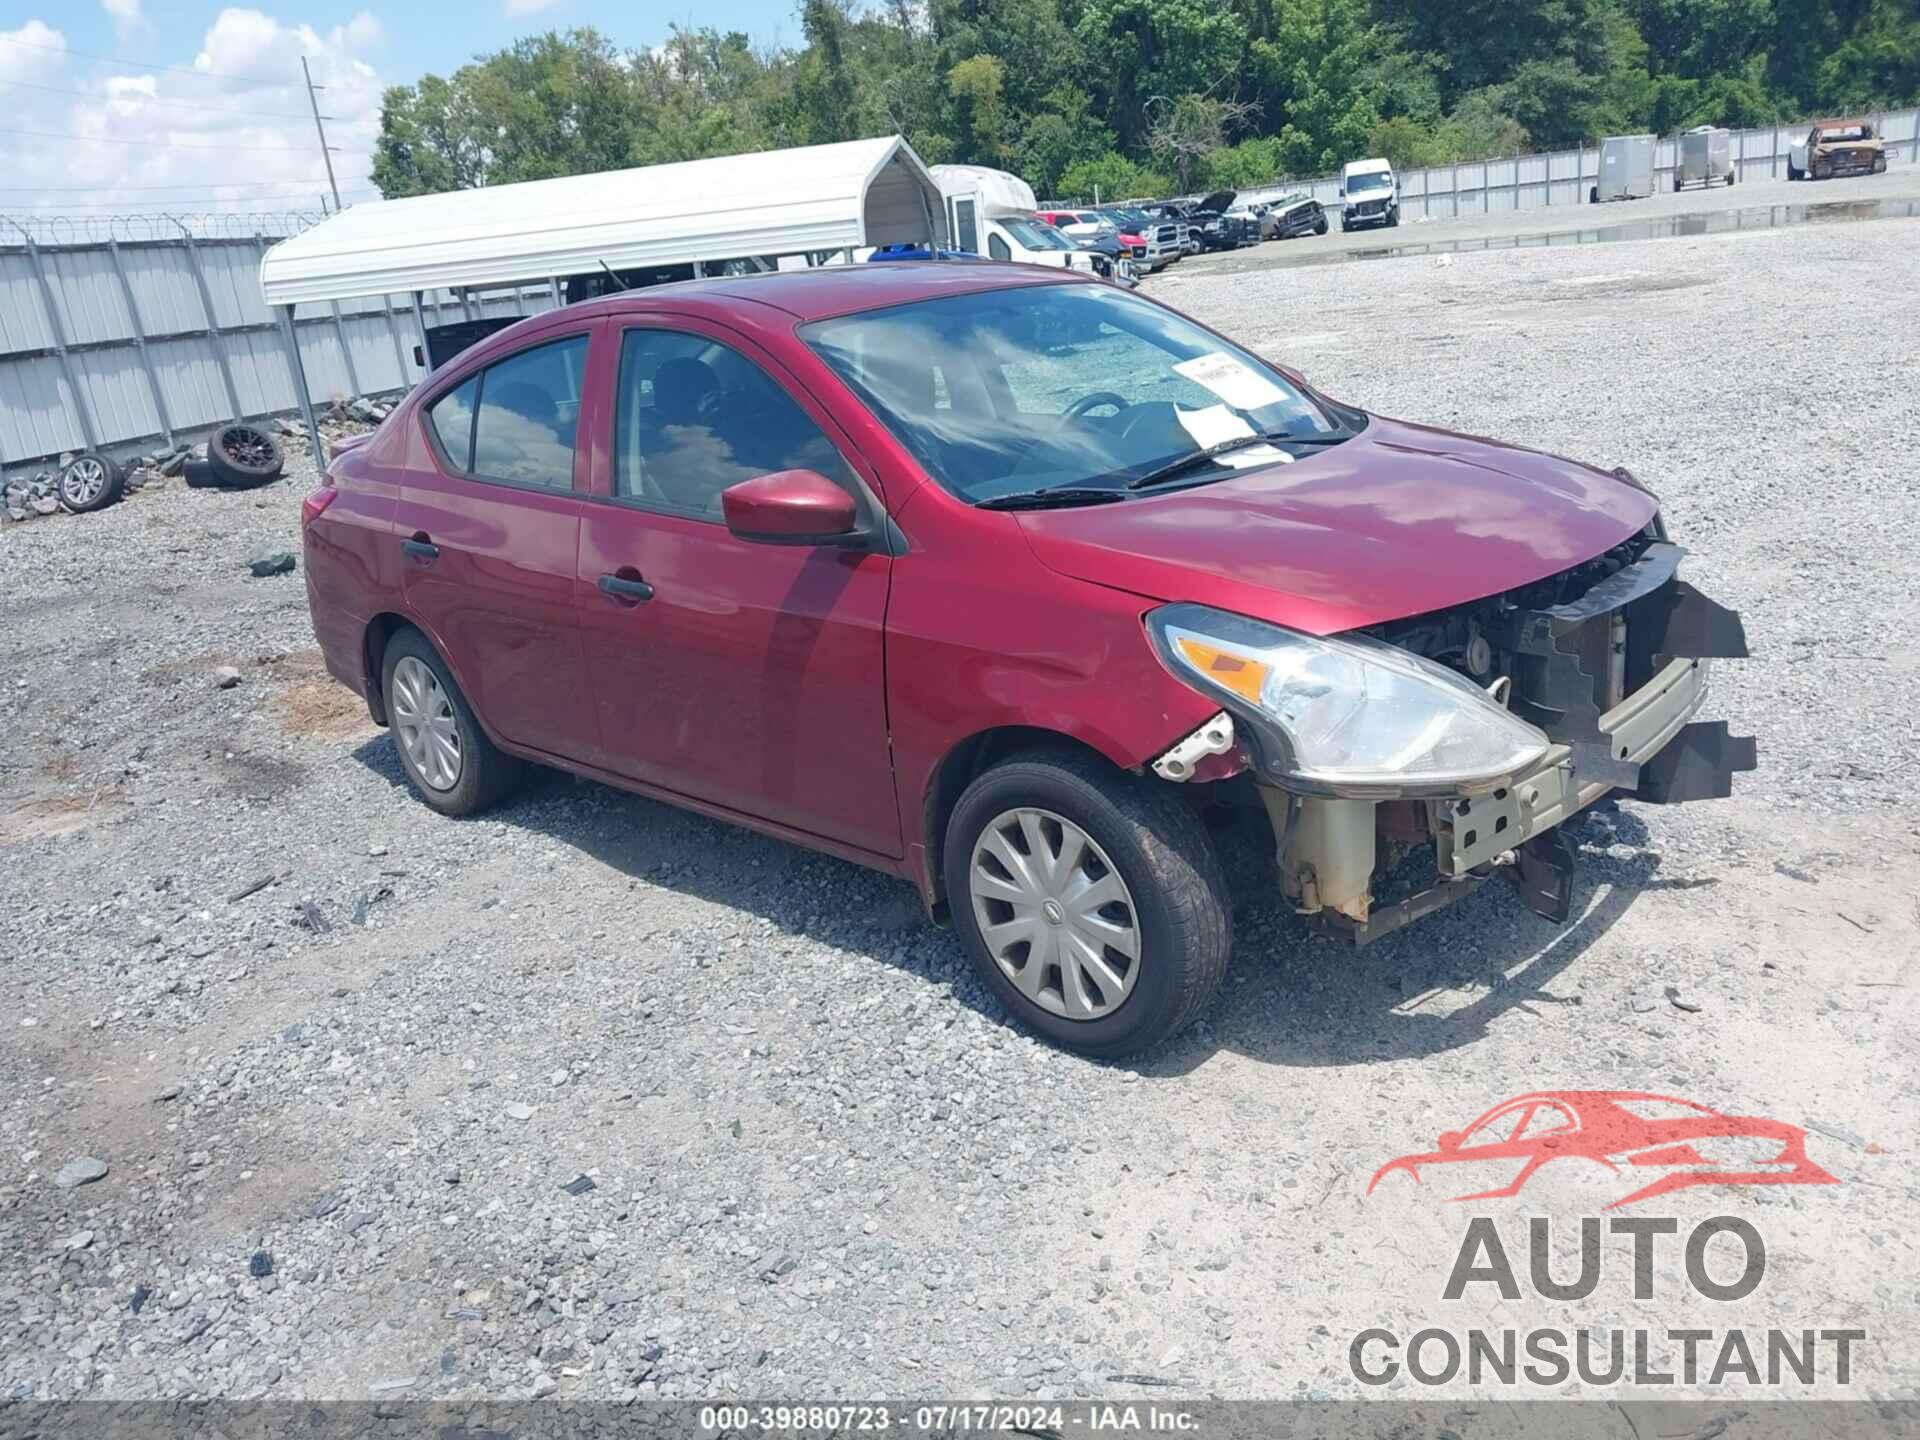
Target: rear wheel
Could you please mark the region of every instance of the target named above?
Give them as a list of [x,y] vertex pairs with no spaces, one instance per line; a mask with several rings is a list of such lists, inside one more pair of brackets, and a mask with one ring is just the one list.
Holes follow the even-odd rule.
[[1096,1057],[1115,1058],[1145,1050],[1174,1035],[1205,1010],[1221,983],[1231,943],[1228,899],[1218,859],[1198,817],[1161,783],[1122,774],[1087,756],[1038,751],[995,766],[973,781],[955,808],[946,832],[943,869],[954,924],[982,980],[1020,1021],[1059,1045]]
[[525,771],[522,763],[498,750],[486,736],[440,655],[420,631],[409,628],[398,631],[388,643],[383,664],[383,693],[396,749],[415,792],[433,809],[453,817],[474,814],[494,804],[514,787]]

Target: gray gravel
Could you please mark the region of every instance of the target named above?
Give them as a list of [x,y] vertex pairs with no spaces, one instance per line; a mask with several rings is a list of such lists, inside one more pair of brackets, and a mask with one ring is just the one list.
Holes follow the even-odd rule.
[[[1354,1395],[1346,1345],[1359,1327],[1527,1323],[1864,1325],[1853,1394],[1913,1393],[1916,1100],[1914,717],[1916,330],[1920,221],[1880,222],[1732,237],[1162,279],[1154,290],[1369,407],[1630,466],[1663,495],[1697,580],[1744,613],[1759,658],[1724,670],[1712,711],[1760,734],[1764,767],[1726,804],[1599,817],[1584,835],[1578,923],[1558,934],[1496,888],[1358,954],[1304,935],[1246,862],[1234,968],[1208,1021],[1140,1064],[1102,1067],[1044,1048],[1010,1025],[902,884],[620,793],[554,776],[488,819],[449,823],[409,798],[387,742],[316,665],[300,573],[252,578],[246,562],[261,547],[294,549],[301,475],[252,495],[160,487],[101,514],[0,526],[6,606],[0,677],[0,1141],[0,1396]],[[1730,1209],[1762,1226],[1771,1267],[1754,1297],[1701,1315],[1663,1256],[1656,1302],[1633,1301],[1621,1254],[1588,1304],[1438,1302],[1463,1210],[1364,1190],[1375,1167],[1523,1090],[1639,1088],[1817,1127],[1808,1149],[1841,1186],[1687,1192],[1661,1205],[1685,1222]],[[1583,1213],[1538,1185],[1504,1215]],[[73,1189],[55,1177],[84,1156],[110,1173]]]

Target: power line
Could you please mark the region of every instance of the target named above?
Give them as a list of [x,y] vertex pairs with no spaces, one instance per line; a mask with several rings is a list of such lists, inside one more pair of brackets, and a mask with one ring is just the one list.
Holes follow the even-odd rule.
[[[67,201],[0,201],[0,211],[62,213],[73,211],[105,211],[126,212],[151,210],[155,211],[202,206],[270,206],[297,202],[308,196],[324,193],[320,186],[313,186],[302,192],[285,192],[261,196],[207,194],[177,197],[169,200],[79,202]],[[349,191],[346,197],[348,204],[382,198],[374,191],[361,192]]]
[[66,132],[45,132],[0,128],[0,134],[6,134],[73,141],[84,143],[130,145],[184,150],[263,151],[283,152],[297,150],[304,151],[304,146],[273,145],[269,146],[251,146],[222,143],[209,145],[182,144],[175,142],[149,141],[111,137],[78,135]]
[[228,79],[260,84],[287,84],[287,77],[260,74],[246,75],[128,60],[73,49],[65,45],[50,45],[9,36],[0,36],[0,43],[4,43],[74,56],[126,67],[178,73],[207,78]]
[[148,191],[203,190],[213,185],[243,189],[294,186],[312,187],[324,183],[324,176],[298,179],[248,182],[235,182],[230,186],[225,182],[202,180],[163,185],[124,186],[106,182],[82,186],[0,185],[0,192],[19,191],[54,193],[92,193],[107,189],[130,191]]
[[144,105],[190,110],[202,113],[227,114],[303,121],[308,117],[292,112],[266,112],[181,101],[165,101],[136,90],[122,95],[92,93],[46,86],[20,81],[9,81],[4,84],[51,93],[69,95],[100,102],[112,103],[135,98]]

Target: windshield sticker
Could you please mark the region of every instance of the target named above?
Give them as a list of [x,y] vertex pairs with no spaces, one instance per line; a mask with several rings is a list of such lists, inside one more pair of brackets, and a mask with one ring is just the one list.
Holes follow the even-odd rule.
[[1265,444],[1258,444],[1227,452],[1215,457],[1217,463],[1226,468],[1250,468],[1278,463],[1292,463],[1295,457],[1290,453]]
[[1216,405],[1198,409],[1175,408],[1176,419],[1202,450],[1222,443],[1254,436],[1256,432],[1242,417],[1236,414],[1225,405]]
[[1234,409],[1251,410],[1287,400],[1287,393],[1260,373],[1224,352],[1214,352],[1173,365],[1175,372],[1204,387]]

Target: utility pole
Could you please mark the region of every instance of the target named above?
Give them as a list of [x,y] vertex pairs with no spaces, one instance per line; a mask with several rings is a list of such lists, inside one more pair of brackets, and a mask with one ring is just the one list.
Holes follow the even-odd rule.
[[325,86],[314,86],[307,59],[303,54],[301,58],[303,73],[332,194],[335,211],[341,208],[340,197],[331,162],[331,151],[327,143],[321,116],[317,104],[316,91]]

